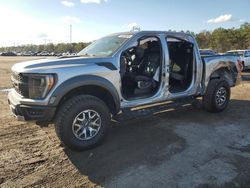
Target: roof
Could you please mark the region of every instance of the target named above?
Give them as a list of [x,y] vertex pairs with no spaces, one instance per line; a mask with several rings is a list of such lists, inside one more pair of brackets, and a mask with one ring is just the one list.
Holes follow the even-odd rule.
[[193,36],[189,33],[181,32],[163,31],[137,31],[135,32],[122,32],[110,34],[109,36],[116,35],[130,35],[134,36],[151,35],[157,35],[162,34],[170,36],[179,38],[185,40],[194,42],[195,40]]
[[121,32],[110,34],[113,35],[135,35],[139,34],[137,35],[142,34],[160,34],[175,35],[180,35],[184,36],[191,35],[191,34],[183,32],[179,32],[167,31],[154,31],[147,30],[143,31],[139,31],[131,32],[133,31],[127,32]]

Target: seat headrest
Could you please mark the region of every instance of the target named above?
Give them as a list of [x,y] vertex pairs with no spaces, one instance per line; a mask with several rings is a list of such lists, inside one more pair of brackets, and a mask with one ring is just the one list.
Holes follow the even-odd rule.
[[149,50],[152,52],[159,52],[160,50],[160,45],[159,41],[153,41],[149,43]]
[[137,47],[136,50],[136,57],[140,59],[143,58],[144,54],[144,49],[140,47]]

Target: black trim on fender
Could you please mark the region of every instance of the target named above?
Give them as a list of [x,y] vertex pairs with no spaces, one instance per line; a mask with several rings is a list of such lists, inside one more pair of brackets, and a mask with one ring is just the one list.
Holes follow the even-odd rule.
[[106,90],[110,93],[114,100],[115,104],[115,110],[118,112],[120,109],[120,101],[118,93],[116,89],[112,83],[106,79],[98,76],[90,75],[83,75],[81,76],[77,76],[70,79],[64,82],[56,88],[56,90],[52,93],[51,98],[54,97],[55,97],[55,101],[53,101],[53,103],[48,104],[51,106],[57,106],[63,97],[64,96],[70,91],[79,87],[86,86],[97,86]]
[[109,62],[102,62],[98,63],[94,63],[99,66],[103,66],[111,70],[118,70],[116,66],[113,64]]

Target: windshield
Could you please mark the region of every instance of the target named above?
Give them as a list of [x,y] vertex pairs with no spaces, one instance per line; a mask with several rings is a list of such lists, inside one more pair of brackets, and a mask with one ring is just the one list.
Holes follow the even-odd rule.
[[232,52],[227,52],[227,54],[236,55],[240,56],[244,56],[244,51],[230,51]]
[[113,35],[111,36],[107,36],[102,38],[95,41],[91,44],[78,53],[78,55],[83,56],[93,56],[106,57],[111,55],[125,42],[130,38],[133,36],[131,35]]

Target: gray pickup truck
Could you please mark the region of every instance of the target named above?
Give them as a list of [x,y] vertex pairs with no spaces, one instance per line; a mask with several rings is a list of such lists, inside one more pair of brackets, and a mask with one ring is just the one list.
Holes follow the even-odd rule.
[[8,95],[9,104],[12,112],[18,120],[33,121],[40,125],[54,123],[56,132],[61,141],[70,148],[76,150],[82,150],[90,148],[99,143],[103,139],[111,119],[121,121],[129,117],[140,117],[139,113],[146,114],[153,109],[147,111],[148,106],[155,106],[159,103],[165,101],[170,102],[171,105],[197,98],[202,96],[204,109],[211,112],[220,112],[226,108],[230,99],[230,87],[235,86],[240,78],[241,65],[236,56],[211,56],[201,57],[195,40],[190,34],[173,32],[142,31],[140,32],[128,32],[112,34],[95,41],[80,52],[74,57],[63,57],[55,59],[46,59],[17,63],[12,68],[12,76],[13,88]]

